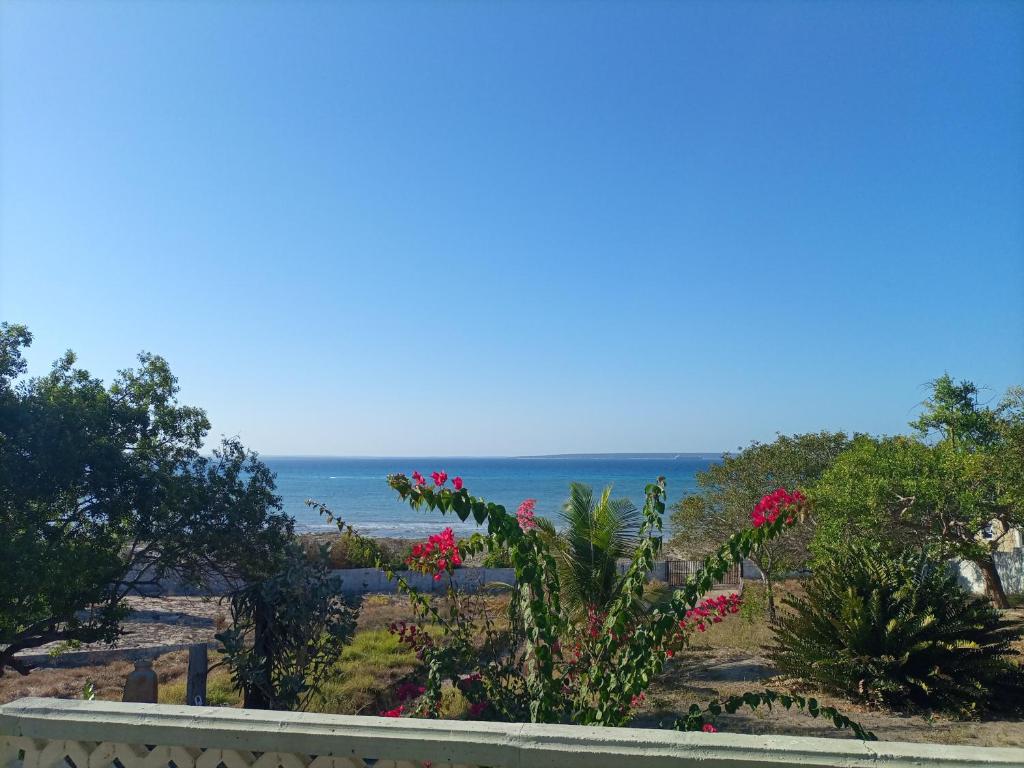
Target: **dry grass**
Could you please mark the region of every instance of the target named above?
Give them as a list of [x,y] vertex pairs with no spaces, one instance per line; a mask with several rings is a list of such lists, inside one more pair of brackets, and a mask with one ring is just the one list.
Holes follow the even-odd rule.
[[[745,611],[695,637],[691,648],[672,662],[651,689],[634,725],[641,727],[668,727],[689,705],[765,687],[788,688],[788,682],[776,679],[764,652],[773,636],[758,606],[762,603],[759,585],[747,584]],[[397,596],[379,595],[365,598],[356,636],[336,665],[322,692],[311,703],[310,710],[348,714],[374,714],[393,705],[392,692],[397,682],[414,673],[420,662],[385,629],[391,622],[413,619],[407,600]],[[873,711],[827,695],[815,694],[824,704],[832,704],[885,740],[1024,747],[1024,721],[995,720],[965,723],[936,717]],[[38,669],[26,678],[9,673],[0,679],[0,702],[26,696],[79,697],[87,679],[94,683],[99,698],[119,700],[125,678],[132,669],[132,663],[125,661],[73,669]],[[722,730],[745,733],[843,737],[831,724],[778,708],[774,711],[741,712],[715,721]],[[162,656],[153,664],[160,680],[160,702],[182,703],[188,653],[177,652]],[[241,696],[232,689],[225,669],[212,670],[207,684],[210,704],[237,707]],[[466,704],[457,691],[446,691],[440,712],[447,718],[465,717]],[[507,597],[485,597],[486,610],[495,617],[502,615]],[[800,592],[800,582],[783,583],[781,592]],[[1024,610],[1010,612],[1024,619]]]

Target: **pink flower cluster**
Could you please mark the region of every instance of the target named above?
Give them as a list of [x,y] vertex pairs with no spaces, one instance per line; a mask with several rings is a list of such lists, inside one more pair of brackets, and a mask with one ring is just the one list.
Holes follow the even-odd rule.
[[473,672],[473,673],[462,676],[457,683],[458,688],[463,692],[467,692],[476,685],[482,682],[482,675],[478,672]]
[[725,615],[738,613],[742,604],[742,599],[738,593],[733,593],[728,595],[722,595],[716,598],[707,598],[695,607],[686,611],[686,619],[678,621],[680,629],[686,629],[692,624],[699,632],[705,632],[708,623],[720,623]]
[[[431,473],[431,477],[434,483],[435,487],[440,488],[446,484],[448,477],[446,471],[439,470]],[[411,476],[417,487],[422,487],[426,485],[426,480],[422,474],[417,471],[412,471]],[[464,484],[461,477],[456,477],[451,481],[455,491],[461,491]]]
[[404,622],[394,622],[389,625],[388,630],[397,636],[398,642],[405,644],[412,650],[416,652],[417,658],[422,660],[424,656],[424,650],[433,645],[432,637],[417,625]]
[[405,710],[404,705],[399,705],[398,707],[380,712],[380,716],[384,717],[388,717],[395,718],[401,717]]
[[435,582],[440,580],[444,572],[449,571],[462,564],[462,558],[452,530],[449,526],[440,533],[429,537],[428,542],[415,544],[405,562],[410,568],[424,573],[433,573]]
[[412,682],[407,681],[396,687],[396,697],[401,702],[417,697],[425,693],[425,687]]
[[[753,526],[759,528],[766,524],[775,522],[783,511],[789,512],[792,507],[797,507],[806,500],[804,495],[798,490],[790,492],[780,487],[771,493],[764,496],[755,507],[751,514]],[[792,524],[794,520],[792,514],[787,514],[785,524]]]
[[715,733],[719,730],[715,726],[709,723],[705,723],[702,727],[701,731],[708,733]]
[[519,506],[516,513],[516,516],[520,527],[524,532],[538,527],[534,517],[534,512],[536,504],[536,499],[525,499]]

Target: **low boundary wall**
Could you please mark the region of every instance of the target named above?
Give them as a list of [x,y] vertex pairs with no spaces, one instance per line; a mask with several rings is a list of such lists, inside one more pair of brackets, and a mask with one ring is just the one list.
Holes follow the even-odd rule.
[[682,733],[662,730],[366,717],[235,709],[29,698],[0,706],[0,767],[8,768],[330,768],[426,768],[490,766],[496,768],[760,768],[787,766],[810,768],[1018,768],[1024,764],[1024,749],[941,745],[723,733]]

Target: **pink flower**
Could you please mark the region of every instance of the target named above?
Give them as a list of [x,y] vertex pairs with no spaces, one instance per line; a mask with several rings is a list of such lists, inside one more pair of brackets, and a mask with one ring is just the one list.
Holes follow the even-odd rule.
[[417,471],[412,471],[412,477],[415,482],[416,486],[423,486],[426,482],[424,477]]
[[705,723],[702,727],[702,731],[708,733],[716,733],[718,729],[710,723]]
[[440,580],[440,574],[451,567],[459,566],[462,562],[461,555],[451,527],[445,529],[439,534],[430,536],[427,542],[414,545],[409,556],[404,560],[411,569],[424,573],[435,573],[435,580]]
[[396,718],[401,717],[404,711],[404,705],[400,705],[393,709],[384,711],[380,713],[380,716],[385,717],[389,717]]
[[536,504],[536,499],[527,499],[522,502],[517,510],[516,516],[520,527],[524,532],[538,527],[533,517]]
[[447,480],[447,474],[443,471],[434,471],[431,476],[434,482],[435,486],[440,487],[444,485]]
[[412,682],[405,682],[398,686],[396,690],[396,694],[399,701],[405,701],[423,694],[426,690],[425,687]]
[[453,486],[456,491],[462,490],[463,486],[463,482],[462,478],[457,476],[453,480]]
[[800,505],[806,500],[804,495],[798,490],[790,492],[780,487],[771,493],[764,496],[755,506],[751,516],[753,526],[758,528],[768,523],[775,523],[783,509],[787,511],[786,524],[792,524],[795,520],[792,514],[788,514],[789,510]]

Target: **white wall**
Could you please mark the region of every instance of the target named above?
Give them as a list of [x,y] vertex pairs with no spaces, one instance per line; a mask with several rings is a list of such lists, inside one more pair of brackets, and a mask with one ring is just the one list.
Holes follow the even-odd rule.
[[[1024,594],[1024,548],[1017,548],[1010,552],[994,552],[993,556],[1006,594]],[[984,594],[984,580],[980,570],[974,563],[963,561],[952,564],[960,584],[966,589],[976,594]]]

